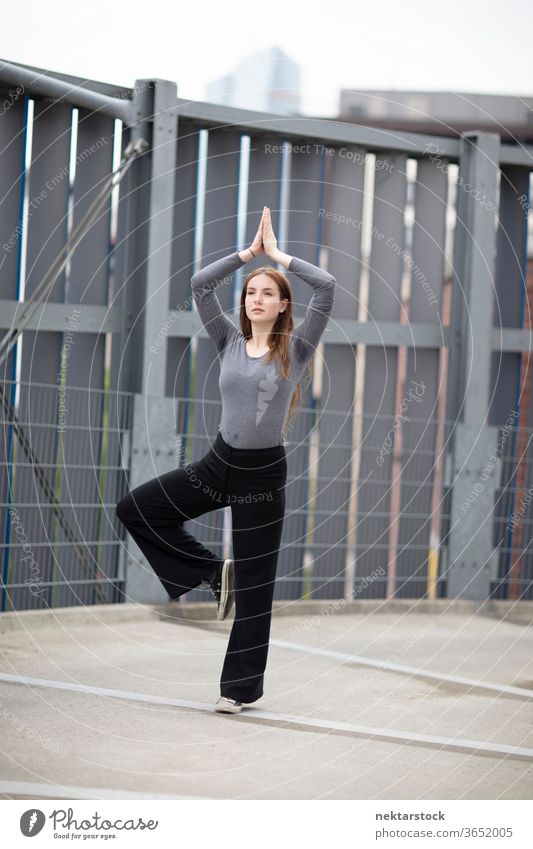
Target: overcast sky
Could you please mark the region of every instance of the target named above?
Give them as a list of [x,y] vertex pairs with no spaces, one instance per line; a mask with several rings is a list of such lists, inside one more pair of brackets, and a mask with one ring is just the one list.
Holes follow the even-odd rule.
[[130,87],[136,78],[157,77],[176,81],[180,98],[206,100],[206,85],[215,78],[234,69],[240,60],[259,48],[276,45],[302,66],[304,113],[332,115],[336,114],[339,88],[386,88],[533,95],[533,0],[448,0],[443,4],[417,0],[381,0],[376,4],[354,0],[291,2],[287,0],[261,0],[256,4],[241,0],[213,4],[187,1],[172,5],[162,0],[119,2],[99,0],[81,4],[66,0],[23,0],[25,22],[14,26],[13,6],[5,0],[0,0],[4,19],[12,21],[0,31],[0,58]]

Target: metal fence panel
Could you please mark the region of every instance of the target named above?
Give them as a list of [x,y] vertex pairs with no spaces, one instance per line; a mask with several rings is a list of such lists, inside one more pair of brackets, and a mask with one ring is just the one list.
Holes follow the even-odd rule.
[[[437,416],[439,397],[444,392],[440,382],[440,350],[415,349],[401,350],[403,369],[399,376],[403,383],[400,406],[397,412],[401,443],[394,446],[400,456],[392,472],[393,516],[399,511],[402,520],[392,524],[393,542],[390,553],[390,567],[395,573],[393,585],[396,596],[424,596],[429,590],[428,573],[436,540],[431,540],[432,526],[436,537],[438,531],[441,495],[439,468],[442,464],[442,446],[437,443],[438,431],[433,422]],[[446,211],[448,185],[447,174],[429,161],[418,161],[417,166],[414,217],[410,263],[409,322],[444,323],[442,304],[445,258]]]
[[[216,359],[210,339],[197,335],[190,282],[195,255],[204,265],[244,245],[238,241],[243,135],[250,136],[245,242],[252,240],[263,204],[270,206],[281,249],[328,268],[338,281],[334,312],[314,362],[314,380],[289,431],[287,505],[275,598],[416,597],[446,593],[532,598],[533,398],[523,327],[531,328],[525,289],[530,166],[526,151],[506,150],[495,134],[471,132],[457,140],[342,126],[326,120],[289,119],[177,100],[173,82],[138,80],[130,101],[88,91],[60,102],[61,81],[39,77],[33,87],[21,70],[28,89],[0,117],[2,150],[0,230],[2,249],[1,297],[9,310],[33,294],[111,169],[116,117],[122,119],[122,153],[144,138],[148,149],[138,156],[112,199],[59,275],[41,315],[48,329],[27,329],[3,365],[2,506],[3,609],[124,600],[125,537],[114,506],[137,476],[152,473],[131,459],[134,398],[140,406],[150,369],[160,364],[155,380],[165,414],[164,465],[182,464],[203,454],[216,434],[221,410]],[[398,338],[407,320],[423,335],[447,319],[443,286],[449,163],[460,162],[453,206],[455,217],[451,325],[431,349]],[[114,309],[111,333],[71,327],[54,317],[53,303],[79,307],[82,319],[98,306]],[[190,525],[218,554],[231,550],[227,509]],[[461,510],[471,484],[493,452],[498,455],[471,511]],[[289,272],[299,322],[312,294],[308,286]],[[230,314],[242,284],[243,273],[216,294]],[[499,175],[498,209],[483,207],[465,187],[483,188],[495,202]],[[72,109],[77,105],[76,177],[71,191]],[[208,134],[205,187],[200,185],[200,130]],[[493,341],[491,323],[510,332],[508,343]],[[493,265],[496,301],[493,322],[489,312]],[[25,171],[25,145],[31,138],[31,168]],[[143,444],[138,415],[133,447]],[[368,339],[367,324],[376,328],[376,338]],[[351,344],[338,337],[348,327]],[[187,600],[206,599],[199,589]],[[24,128],[33,107],[31,133]],[[90,111],[100,97],[102,112]]]
[[[358,518],[356,579],[387,569],[387,579],[390,575],[386,562],[391,541],[390,537],[391,485],[393,478],[393,455],[388,440],[397,410],[398,374],[398,349],[387,346],[379,347],[366,347],[365,351],[363,427],[361,437],[360,480],[366,482],[360,493]],[[371,245],[369,262],[368,303],[368,321],[400,321],[401,288],[403,272],[404,228],[404,215],[407,193],[406,156],[381,156],[379,168],[375,167]]]
[[[314,509],[313,526],[313,598],[341,597],[352,593],[356,554],[348,545],[356,531],[354,509],[357,499],[357,490],[354,485],[357,471],[354,461],[353,445],[356,402],[356,350],[350,345],[327,345],[327,327],[323,337],[320,396],[318,402],[318,461],[310,465],[310,475],[315,478],[316,494],[311,503]],[[328,260],[327,270],[336,278],[336,293],[330,322],[347,318],[358,320],[362,241],[365,168],[365,152],[352,146],[327,148],[324,206],[319,210]]]

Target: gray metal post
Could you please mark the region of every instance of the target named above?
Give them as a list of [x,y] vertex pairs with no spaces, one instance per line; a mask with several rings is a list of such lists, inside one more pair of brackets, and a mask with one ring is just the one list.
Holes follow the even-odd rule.
[[[134,398],[129,486],[130,491],[140,485],[177,467],[176,451],[176,399],[170,398],[152,397],[137,393]],[[127,534],[125,544],[127,554],[124,591],[124,598],[126,602],[159,603],[168,601],[168,595],[145,557],[133,540],[132,536]]]
[[450,399],[449,417],[456,421],[452,465],[452,482],[453,488],[447,578],[447,596],[486,600],[489,596],[491,582],[496,578],[497,554],[493,546],[493,514],[494,496],[499,476],[499,459],[497,455],[498,428],[487,426],[489,406],[491,349],[495,270],[498,160],[500,140],[497,134],[471,132],[462,137],[458,188],[459,198],[455,237],[461,252],[454,282],[455,290],[455,331],[461,334],[460,351],[452,360],[451,386],[456,388]]
[[[161,331],[169,317],[169,282],[172,271],[172,245],[173,235],[177,123],[174,110],[177,92],[175,82],[157,80],[136,80],[133,96],[134,116],[132,139],[144,138],[151,144],[149,166],[145,161],[139,168],[137,183],[143,191],[141,176],[149,181],[149,198],[136,206],[138,219],[132,225],[142,229],[146,243],[144,297],[136,301],[137,310],[143,313],[142,333],[135,338],[139,345],[131,345],[130,355],[137,365],[134,383],[138,393],[134,400],[131,446],[130,490],[163,473],[176,468],[175,422],[175,399],[165,397],[167,337]],[[143,555],[128,534],[125,585],[125,593],[128,600],[146,603],[167,601],[168,596]],[[132,325],[139,315],[130,315]],[[129,236],[135,240],[135,232]]]
[[[152,123],[151,144],[150,193],[147,241],[145,301],[143,307],[145,313],[142,356],[142,387],[148,395],[163,396],[165,392],[167,338],[160,333],[168,318],[169,308],[169,282],[172,271],[172,246],[173,232],[176,153],[177,147],[177,121],[173,108],[176,102],[177,90],[175,83],[158,79],[153,81],[152,114],[134,128],[133,137],[138,133],[143,134],[143,124],[150,119]],[[136,81],[136,90],[139,83],[140,97],[144,98],[146,90],[146,81]]]

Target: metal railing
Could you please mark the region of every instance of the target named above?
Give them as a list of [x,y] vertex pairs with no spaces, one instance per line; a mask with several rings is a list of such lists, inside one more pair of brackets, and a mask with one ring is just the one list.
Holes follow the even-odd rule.
[[[2,504],[3,608],[147,599],[138,572],[144,565],[109,511],[127,487],[163,471],[183,441],[197,454],[215,432],[220,403],[213,348],[192,304],[189,279],[194,268],[246,244],[255,232],[258,210],[269,204],[285,251],[325,266],[337,279],[336,302],[322,342],[320,377],[304,396],[304,407],[293,432],[287,517],[276,592],[283,598],[374,597],[531,597],[531,454],[528,401],[516,402],[522,359],[531,346],[531,327],[525,326],[529,189],[533,150],[472,129],[459,139],[375,129],[328,120],[279,116],[178,99],[173,82],[145,79],[127,89],[0,62],[0,81],[14,96],[0,119],[4,142],[0,186],[0,327],[2,342],[3,479]],[[423,399],[396,428],[411,380],[425,386]],[[219,293],[223,308],[230,316],[239,300],[241,276]],[[297,316],[301,316],[310,296],[302,281],[291,279]],[[228,550],[228,526],[224,520],[206,542]],[[518,405],[514,427],[498,455],[503,424]],[[162,438],[151,469],[145,450]],[[479,476],[496,451],[497,461],[482,482]],[[38,564],[33,594],[30,590],[32,557]]]

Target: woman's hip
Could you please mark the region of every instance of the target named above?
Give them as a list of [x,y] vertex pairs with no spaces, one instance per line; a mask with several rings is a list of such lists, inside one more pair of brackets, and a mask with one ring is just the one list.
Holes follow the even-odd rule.
[[258,474],[267,474],[272,473],[282,477],[286,471],[287,465],[285,446],[281,445],[272,446],[264,448],[236,448],[227,443],[219,431],[210,451],[215,456],[234,470],[245,472],[252,471]]

